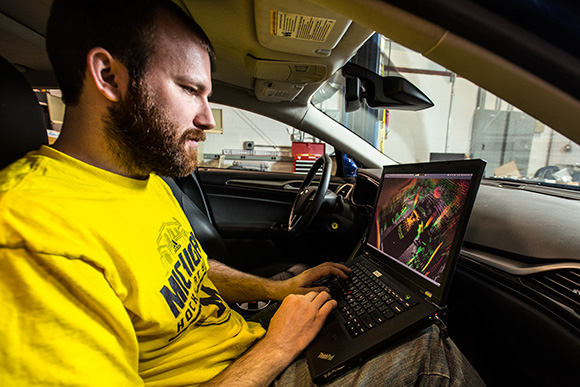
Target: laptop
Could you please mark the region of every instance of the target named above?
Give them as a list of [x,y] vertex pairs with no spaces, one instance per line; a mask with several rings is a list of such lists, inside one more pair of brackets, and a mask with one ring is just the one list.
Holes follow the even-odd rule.
[[357,367],[395,342],[419,331],[429,324],[440,322],[439,318],[445,311],[445,302],[460,251],[469,218],[486,164],[484,160],[459,160],[426,163],[384,166],[370,224],[364,237],[345,264],[354,270],[347,282],[334,276],[323,280],[339,306],[331,313],[321,331],[304,352],[314,384],[325,384]]

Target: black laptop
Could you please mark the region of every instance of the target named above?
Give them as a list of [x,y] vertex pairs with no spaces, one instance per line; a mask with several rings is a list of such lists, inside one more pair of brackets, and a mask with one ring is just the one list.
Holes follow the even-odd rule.
[[324,384],[358,366],[394,342],[435,322],[445,310],[445,301],[458,258],[469,218],[486,164],[483,160],[461,160],[427,163],[384,166],[371,223],[363,240],[346,264],[354,271],[347,281],[335,277],[324,279],[333,296],[338,302],[338,306],[328,318],[322,330],[305,351],[312,379],[317,384]]

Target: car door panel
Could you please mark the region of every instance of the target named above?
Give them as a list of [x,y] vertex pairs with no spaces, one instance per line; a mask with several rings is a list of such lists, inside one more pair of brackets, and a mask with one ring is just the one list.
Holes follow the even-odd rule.
[[[331,232],[324,226],[312,227],[298,236],[290,235],[287,230],[287,224],[294,199],[305,175],[293,173],[265,172],[231,169],[199,168],[197,172],[199,181],[206,198],[215,226],[227,245],[232,265],[238,267],[247,269],[248,262],[257,265],[269,264],[279,261],[295,261],[314,265],[325,260],[344,260],[343,254],[352,250],[358,236],[346,237],[344,233]],[[329,189],[334,191],[344,184],[344,179],[333,177]],[[269,258],[256,258],[256,255],[265,255]]]
[[206,196],[213,218],[215,226],[225,238],[246,237],[250,234],[266,237],[273,233],[279,233],[283,225],[287,223],[291,207],[298,188],[294,188],[301,181],[295,177],[290,181],[288,174],[271,173],[241,170],[199,168],[198,173],[199,179]]

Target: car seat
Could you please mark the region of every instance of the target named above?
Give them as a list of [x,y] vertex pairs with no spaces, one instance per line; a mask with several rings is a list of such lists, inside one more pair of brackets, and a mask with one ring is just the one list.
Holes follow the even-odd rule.
[[0,56],[0,163],[1,170],[30,151],[38,149],[42,145],[48,145],[48,138],[43,111],[33,91],[21,73],[10,63],[4,58]]

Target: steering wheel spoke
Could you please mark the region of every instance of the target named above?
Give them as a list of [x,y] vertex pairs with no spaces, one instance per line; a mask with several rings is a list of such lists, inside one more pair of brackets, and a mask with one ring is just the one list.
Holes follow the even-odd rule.
[[[332,168],[332,159],[326,154],[317,159],[307,174],[294,201],[290,214],[288,225],[288,232],[295,234],[300,233],[306,229],[322,206],[326,192],[329,186]],[[318,186],[312,186],[313,181],[316,174],[322,166],[322,174]]]

